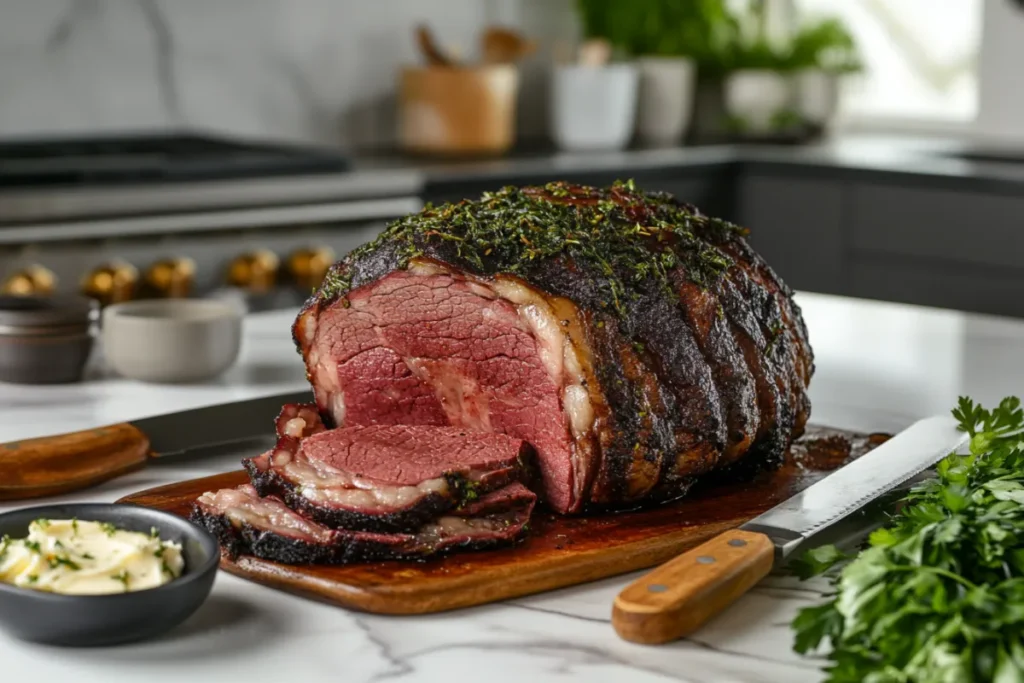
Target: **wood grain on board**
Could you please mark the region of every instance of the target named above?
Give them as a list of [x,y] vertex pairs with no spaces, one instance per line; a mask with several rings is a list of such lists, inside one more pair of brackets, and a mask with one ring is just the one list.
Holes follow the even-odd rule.
[[[265,585],[350,608],[385,614],[419,614],[462,608],[569,586],[658,565],[726,530],[734,528],[801,491],[834,469],[885,441],[889,435],[867,435],[811,426],[806,434],[791,450],[782,469],[761,473],[749,481],[703,485],[680,501],[649,509],[581,517],[565,517],[538,510],[532,518],[530,535],[517,546],[496,550],[458,553],[422,562],[387,562],[341,566],[288,566],[248,556],[222,557],[221,567],[228,572]],[[203,492],[246,483],[246,473],[237,471],[146,490],[119,500],[188,516],[194,499]]]

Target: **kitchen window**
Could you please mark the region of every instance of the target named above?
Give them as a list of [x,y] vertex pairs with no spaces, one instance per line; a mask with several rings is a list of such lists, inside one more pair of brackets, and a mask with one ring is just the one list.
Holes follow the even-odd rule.
[[824,14],[841,17],[858,40],[866,71],[847,83],[841,116],[852,124],[919,124],[923,123],[966,124],[974,121],[978,113],[979,90],[978,61],[984,0],[848,0],[794,0],[800,16],[807,18]]

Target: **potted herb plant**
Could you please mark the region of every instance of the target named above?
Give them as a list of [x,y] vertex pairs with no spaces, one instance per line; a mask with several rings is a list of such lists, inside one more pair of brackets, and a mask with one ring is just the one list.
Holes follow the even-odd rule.
[[769,38],[766,2],[753,2],[750,11],[743,18],[729,64],[729,72],[724,84],[725,107],[733,129],[748,134],[761,135],[774,132],[791,116],[795,93],[791,73],[790,51],[784,41]]
[[724,0],[576,0],[586,37],[601,37],[622,52],[635,58],[640,78],[638,96],[636,134],[642,143],[650,145],[669,145],[677,143],[689,128],[694,112],[694,98],[698,77],[718,71],[723,61],[722,54],[732,40],[735,24]]
[[796,94],[796,110],[803,120],[817,128],[826,128],[833,120],[838,107],[841,77],[862,71],[863,67],[854,38],[844,25],[838,19],[824,19],[806,25],[797,32],[793,39],[790,51],[791,68],[794,74]]

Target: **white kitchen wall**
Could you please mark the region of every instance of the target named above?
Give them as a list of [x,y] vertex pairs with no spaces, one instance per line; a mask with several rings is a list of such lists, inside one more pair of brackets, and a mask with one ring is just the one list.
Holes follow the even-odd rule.
[[[532,35],[549,39],[574,34],[573,0],[0,0],[0,137],[185,127],[221,130],[238,134],[359,147],[387,146],[394,139],[393,86],[398,68],[418,61],[412,30],[419,21],[427,21],[443,43],[457,47],[468,57],[474,53],[480,29],[491,22],[521,27]],[[545,53],[525,65],[520,131],[524,139],[544,135],[543,81]]]

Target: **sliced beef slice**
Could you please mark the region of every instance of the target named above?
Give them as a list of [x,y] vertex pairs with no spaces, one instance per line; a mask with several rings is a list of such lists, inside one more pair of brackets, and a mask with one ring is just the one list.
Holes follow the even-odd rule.
[[293,509],[330,528],[383,532],[412,531],[442,513],[528,475],[532,452],[525,442],[502,434],[476,433],[452,427],[378,425],[321,431],[304,439],[282,436],[274,450],[243,462],[259,495],[278,495]]
[[495,492],[477,502],[477,515],[445,515],[423,526],[414,533],[385,534],[369,532],[332,530],[297,513],[276,496],[260,497],[251,485],[205,493],[194,504],[191,519],[214,533],[229,556],[249,555],[289,564],[347,564],[388,560],[424,559],[456,550],[476,550],[512,544],[524,535],[536,497],[519,484],[510,492]]

